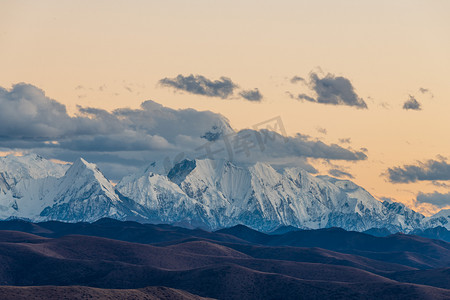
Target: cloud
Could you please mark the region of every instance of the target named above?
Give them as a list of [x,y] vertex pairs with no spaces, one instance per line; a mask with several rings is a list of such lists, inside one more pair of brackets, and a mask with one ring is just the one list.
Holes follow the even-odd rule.
[[232,95],[234,91],[238,86],[232,82],[232,80],[226,77],[222,77],[218,80],[211,80],[201,75],[194,75],[184,76],[180,74],[174,78],[164,78],[159,81],[160,84],[164,86],[175,88],[175,89],[185,91],[194,94],[206,96],[211,97],[218,97],[224,99],[226,99]]
[[340,138],[339,141],[341,143],[351,144],[351,138]]
[[316,99],[305,94],[299,94],[297,97],[298,100],[304,100],[312,102],[317,102]]
[[428,89],[426,88],[421,88],[423,87],[419,88],[419,92],[423,94],[427,94],[432,98],[434,98],[434,96],[432,92]]
[[331,175],[335,177],[342,178],[344,177],[353,179],[354,177],[354,176],[347,172],[337,169],[331,169],[327,172]]
[[421,104],[417,101],[415,97],[411,95],[409,95],[409,99],[403,104],[403,109],[408,110],[421,110]]
[[259,90],[257,88],[253,90],[244,90],[239,93],[240,96],[247,100],[252,101],[261,101],[263,97]]
[[287,91],[284,92],[290,97],[288,98],[295,99],[296,98],[291,92]]
[[166,157],[174,158],[181,154],[191,158],[207,157],[229,159],[245,163],[261,161],[270,163],[276,166],[299,166],[311,172],[318,172],[308,163],[308,159],[323,159],[356,161],[368,158],[363,152],[344,148],[335,144],[327,144],[304,135],[286,136],[281,118],[277,117],[257,124],[250,129],[236,131],[232,129],[227,119],[219,114],[208,111],[198,111],[194,109],[172,109],[150,100],[143,102],[138,109],[120,108],[111,112],[97,108],[79,106],[76,116],[69,116],[64,105],[47,97],[43,91],[29,84],[16,84],[9,91],[0,87],[0,149],[11,151],[34,152],[46,157],[70,162],[81,156],[99,165],[111,179],[118,179],[131,170],[141,167],[151,161],[163,161]]
[[46,97],[43,91],[31,85],[21,83],[13,86],[13,88],[9,91],[0,87],[0,139],[5,140],[18,137],[23,140],[40,140],[56,138],[65,134],[72,135],[77,131],[80,124],[76,124],[67,114],[66,107],[59,103]]
[[310,75],[310,79],[308,84],[311,89],[316,93],[317,97],[315,98],[309,96],[305,94],[301,94],[296,97],[300,100],[305,100],[318,103],[336,105],[341,105],[352,106],[361,109],[367,109],[367,105],[365,101],[357,95],[352,84],[349,79],[341,76],[336,76],[332,74],[327,74],[325,77],[321,78],[315,73],[313,71]]
[[387,176],[390,182],[395,183],[406,183],[422,181],[450,180],[450,164],[447,163],[445,159],[441,158],[441,160],[429,160],[425,162],[420,162],[416,165],[406,165],[402,167],[397,167],[387,169]]
[[[165,86],[188,92],[194,94],[212,97],[218,97],[223,99],[227,99],[231,97],[235,90],[240,87],[227,77],[222,77],[218,80],[211,80],[201,75],[194,75],[184,76],[180,74],[174,78],[163,78],[158,82],[163,86]],[[239,92],[239,96],[249,101],[260,102],[263,97],[258,88],[251,90],[243,90]]]
[[446,183],[437,181],[435,180],[434,180],[430,183],[432,183],[432,185],[439,187],[450,188],[450,185]]
[[327,133],[327,129],[326,128],[318,127],[315,129],[320,133],[326,135]]
[[298,133],[294,136],[290,137],[284,137],[279,133],[265,129],[257,131],[249,129],[245,129],[238,132],[241,137],[260,134],[265,142],[264,147],[265,147],[263,155],[269,157],[277,158],[282,157],[299,157],[316,158],[336,160],[343,160],[354,161],[367,159],[367,156],[363,152],[350,150],[335,144],[328,145],[321,141],[313,140],[308,136]]
[[293,76],[290,80],[291,83],[294,84],[300,81],[305,81],[305,79],[299,76]]
[[425,193],[419,192],[416,198],[417,202],[422,203],[428,203],[436,206],[440,208],[443,208],[447,206],[450,206],[450,193],[443,194],[436,191],[432,192],[434,193]]

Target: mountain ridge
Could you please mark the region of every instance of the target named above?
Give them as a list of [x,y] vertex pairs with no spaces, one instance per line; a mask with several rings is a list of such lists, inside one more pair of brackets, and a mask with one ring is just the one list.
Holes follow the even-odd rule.
[[[449,216],[443,211],[435,217],[427,218],[399,203],[378,200],[365,190],[351,181],[325,176],[313,176],[300,168],[288,168],[276,170],[266,163],[239,165],[223,160],[184,160],[176,164],[168,171],[155,162],[138,172],[125,177],[114,186],[95,165],[80,158],[70,166],[63,166],[32,154],[21,157],[0,157],[0,219],[19,218],[35,221],[56,220],[75,222],[84,221],[91,222],[107,216],[121,220],[134,220],[146,222],[176,224],[186,227],[197,227],[213,230],[242,224],[261,231],[270,232],[282,226],[303,229],[339,227],[349,230],[363,231],[375,228],[384,228],[391,232],[407,232],[448,225]],[[19,170],[15,174],[11,169]]]

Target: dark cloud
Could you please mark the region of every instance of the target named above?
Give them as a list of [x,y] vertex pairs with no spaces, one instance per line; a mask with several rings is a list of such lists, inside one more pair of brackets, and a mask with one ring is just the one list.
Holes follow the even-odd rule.
[[411,95],[409,95],[409,99],[403,104],[403,109],[408,110],[421,110],[421,104],[417,101],[415,97]]
[[300,81],[305,81],[305,79],[299,76],[293,76],[290,80],[291,83],[294,84]]
[[402,167],[397,167],[387,169],[387,176],[390,181],[394,183],[406,183],[422,181],[450,180],[450,165],[443,159],[439,160],[429,160],[425,162],[420,162],[416,165],[406,165]]
[[335,177],[342,178],[349,178],[353,179],[354,177],[350,173],[337,169],[331,169],[327,172],[331,175]]
[[250,101],[254,101],[258,102],[262,100],[263,96],[257,88],[253,90],[245,90],[240,92],[239,95],[245,99]]
[[13,88],[9,91],[0,87],[0,137],[4,140],[11,138],[19,138],[22,140],[38,140],[50,139],[66,135],[72,135],[78,131],[83,122],[87,122],[90,120],[75,120],[67,115],[66,107],[59,103],[46,97],[43,91],[31,85],[21,83],[13,86]]
[[336,105],[340,105],[353,106],[362,109],[367,109],[367,105],[365,101],[357,95],[352,84],[349,79],[341,76],[336,76],[332,74],[327,74],[325,77],[321,78],[315,73],[311,73],[309,84],[310,88],[316,93],[317,97],[315,98],[302,94],[298,95],[298,100],[305,100],[318,103]]
[[326,144],[304,135],[286,136],[280,118],[274,118],[258,124],[249,129],[237,132],[232,129],[227,119],[221,115],[208,111],[199,111],[192,109],[170,109],[150,100],[143,102],[138,109],[122,108],[111,112],[101,109],[89,107],[79,107],[76,116],[69,116],[64,105],[46,97],[43,91],[29,84],[17,84],[10,90],[0,88],[0,148],[29,152],[35,152],[49,158],[72,161],[81,156],[99,165],[111,179],[117,179],[129,172],[151,161],[162,161],[167,157],[176,157],[182,153],[191,158],[205,157],[231,159],[247,163],[261,161],[280,166],[299,166],[311,172],[317,172],[307,161],[312,158],[336,160],[363,160],[368,157],[362,152],[344,148],[334,144]]
[[351,138],[342,138],[338,140],[340,141],[338,142],[342,143],[351,144]]
[[420,203],[428,203],[436,206],[440,208],[447,207],[445,206],[450,206],[450,193],[443,194],[436,191],[432,192],[434,193],[425,193],[419,192],[416,198],[417,202]]
[[201,75],[194,75],[184,76],[180,74],[174,78],[164,78],[159,81],[160,84],[164,86],[175,88],[175,89],[185,91],[193,94],[202,95],[210,97],[220,97],[218,98],[226,99],[233,94],[234,90],[239,87],[231,81],[233,80],[226,77],[222,77],[218,80],[211,80]]

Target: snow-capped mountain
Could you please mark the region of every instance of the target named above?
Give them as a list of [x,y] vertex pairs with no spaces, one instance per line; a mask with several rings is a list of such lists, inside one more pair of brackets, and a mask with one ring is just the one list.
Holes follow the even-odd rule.
[[23,179],[35,179],[51,177],[62,177],[70,166],[60,164],[47,160],[36,154],[30,154],[22,156],[9,155],[5,157],[0,157],[0,194],[5,194],[14,187],[17,183]]
[[432,228],[440,226],[444,227],[448,230],[450,230],[450,209],[444,209],[442,210],[436,214],[430,217],[425,218],[423,222],[423,226],[426,228]]
[[288,168],[276,170],[268,164],[260,163],[245,165],[222,160],[183,160],[168,170],[154,163],[137,173],[125,177],[114,187],[95,165],[79,159],[69,167],[52,162],[35,155],[0,158],[0,219],[23,218],[35,221],[58,220],[71,222],[82,221],[94,221],[105,216],[120,219],[128,219],[159,223],[167,223],[215,229],[243,224],[258,230],[269,231],[281,226],[293,226],[299,228],[341,227],[348,230],[364,231],[373,228],[386,228],[393,232],[400,231],[408,232],[420,228],[439,226],[449,226],[449,213],[444,211],[428,219],[399,203],[391,202],[381,202],[355,183],[326,176],[314,176],[299,168]]
[[212,218],[209,208],[195,199],[188,196],[178,185],[171,181],[167,176],[156,173],[155,166],[152,165],[138,173],[127,176],[120,181],[116,187],[118,193],[126,198],[134,201],[142,208],[140,216],[145,216],[147,221],[161,223],[173,223],[195,226],[204,226],[209,223]]
[[[319,228],[336,226],[351,230],[363,231],[375,227],[386,227],[395,230],[407,231],[416,228],[424,217],[400,204],[381,203],[362,188],[347,180],[339,180],[329,177],[315,177],[300,168],[288,168],[279,173],[268,164],[258,163],[248,166],[238,166],[226,161],[204,159],[206,160],[184,160],[173,167],[167,175],[154,173],[149,171],[127,177],[115,187],[120,193],[146,207],[156,208],[167,207],[165,217],[169,216],[172,222],[185,222],[191,211],[195,215],[200,214],[202,218],[194,218],[204,226],[213,229],[243,224],[259,230],[268,231],[282,225],[303,228]],[[182,204],[183,210],[176,210]]]
[[[4,219],[13,217],[29,219],[34,221],[51,220],[60,220],[72,222],[81,221],[94,221],[104,217],[110,217],[121,219],[135,215],[132,211],[134,203],[130,206],[127,201],[120,199],[113,186],[103,175],[94,164],[89,163],[82,159],[75,161],[62,177],[60,171],[60,167],[48,163],[28,165],[28,170],[24,165],[30,160],[34,162],[43,158],[36,157],[26,157],[13,163],[27,172],[18,172],[22,177],[14,177],[15,183],[0,196],[0,217]],[[43,177],[40,167],[46,166],[48,174],[56,175],[60,177],[51,176]],[[54,171],[50,171],[51,167],[55,167]],[[23,176],[25,174],[34,176]]]

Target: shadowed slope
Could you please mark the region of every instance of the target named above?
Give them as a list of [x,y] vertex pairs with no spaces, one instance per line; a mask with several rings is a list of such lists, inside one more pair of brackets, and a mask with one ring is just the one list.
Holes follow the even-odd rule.
[[126,289],[119,290],[115,289],[103,289],[80,286],[72,286],[68,287],[58,286],[42,286],[24,287],[0,286],[0,293],[3,300],[36,300],[59,299],[101,299],[120,300],[124,299],[147,300],[169,299],[192,300],[196,300],[207,299],[189,293],[184,291],[163,287],[149,287],[147,288],[134,290]]
[[389,277],[393,279],[398,281],[415,283],[443,288],[450,289],[450,268],[442,268],[444,269],[422,270],[417,270],[401,272],[395,273]]
[[[16,227],[29,231],[38,231],[43,237],[25,232],[0,230],[0,284],[22,286],[87,286],[105,289],[139,289],[151,286],[162,286],[184,290],[196,295],[224,299],[296,299],[303,295],[308,299],[450,299],[450,290],[436,287],[448,288],[445,281],[448,277],[446,266],[450,261],[449,243],[401,234],[379,237],[332,228],[321,230],[304,230],[275,235],[263,234],[243,226],[239,226],[213,233],[201,230],[192,230],[166,225],[152,225],[104,219],[92,224],[86,223],[69,224],[57,222],[30,224],[26,222],[0,222],[0,227]],[[99,235],[146,242],[138,243],[96,236]]]

